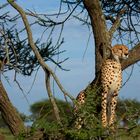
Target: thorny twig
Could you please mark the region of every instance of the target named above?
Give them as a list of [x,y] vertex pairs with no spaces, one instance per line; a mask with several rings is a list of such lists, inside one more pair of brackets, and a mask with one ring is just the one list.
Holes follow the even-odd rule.
[[36,72],[32,83],[30,88],[29,89],[27,93],[28,95],[30,93],[34,85],[37,75],[38,71],[40,67],[38,67]]

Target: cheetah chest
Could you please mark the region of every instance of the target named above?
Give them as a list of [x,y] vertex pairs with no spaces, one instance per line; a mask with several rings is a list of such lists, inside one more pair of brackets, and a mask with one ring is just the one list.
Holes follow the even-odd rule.
[[114,92],[115,90],[119,90],[121,86],[122,80],[122,72],[120,63],[113,61],[107,61],[104,65],[102,69],[102,77],[101,75],[102,79],[102,82],[103,88],[109,89],[111,91],[109,92]]
[[115,73],[111,75],[110,80],[109,86],[110,90],[110,92],[114,92],[115,90],[119,90],[121,85],[121,78],[122,80],[121,75],[121,70],[114,70],[113,72]]

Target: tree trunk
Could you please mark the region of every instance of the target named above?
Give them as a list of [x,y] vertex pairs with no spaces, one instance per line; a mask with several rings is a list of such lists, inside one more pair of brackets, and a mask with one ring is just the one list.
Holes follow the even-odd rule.
[[15,108],[10,101],[7,94],[6,90],[5,90],[3,85],[1,81],[0,82],[0,109],[2,117],[4,120],[6,124],[7,124],[13,135],[17,136],[19,134],[23,132],[25,132],[25,127],[23,122],[18,112],[17,112]]
[[108,30],[107,29],[105,18],[103,13],[102,12],[102,8],[101,8],[99,0],[84,0],[84,5],[87,10],[90,17],[92,27],[93,31],[94,38],[95,42],[95,65],[96,63],[95,70],[95,76],[97,77],[100,72],[100,70],[102,65],[103,57],[105,60],[106,56],[106,52],[107,46],[108,48],[111,44],[111,42]]

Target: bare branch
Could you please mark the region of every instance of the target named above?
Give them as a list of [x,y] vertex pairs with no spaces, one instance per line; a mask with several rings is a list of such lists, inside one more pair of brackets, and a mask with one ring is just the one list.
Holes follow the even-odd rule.
[[21,91],[24,97],[28,104],[29,106],[30,104],[30,103],[27,97],[27,96],[24,91],[19,82],[17,81],[16,76],[16,72],[15,70],[14,80],[16,83],[18,87]]
[[124,87],[128,81],[129,81],[132,76],[134,68],[134,65],[132,65],[132,68],[130,73],[128,77],[124,83],[121,87]]

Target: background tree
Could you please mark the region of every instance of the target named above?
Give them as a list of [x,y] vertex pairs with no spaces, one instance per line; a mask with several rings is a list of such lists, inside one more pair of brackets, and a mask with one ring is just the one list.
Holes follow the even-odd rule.
[[[42,118],[43,117],[46,121],[51,122],[57,121],[56,120],[52,109],[52,105],[50,101],[50,100],[47,99],[47,100],[40,101],[35,103],[31,105],[30,110],[32,114],[31,117],[34,121],[40,119],[38,118]],[[62,100],[60,100],[56,99],[56,102],[60,110],[60,116],[63,121],[65,121],[65,122],[67,125],[69,120],[70,121],[73,116],[72,109],[73,111],[73,108],[71,104]]]

